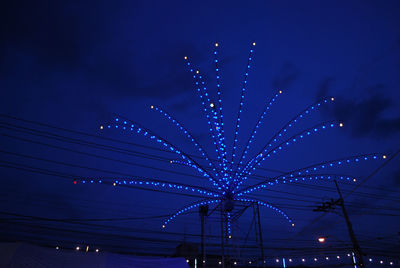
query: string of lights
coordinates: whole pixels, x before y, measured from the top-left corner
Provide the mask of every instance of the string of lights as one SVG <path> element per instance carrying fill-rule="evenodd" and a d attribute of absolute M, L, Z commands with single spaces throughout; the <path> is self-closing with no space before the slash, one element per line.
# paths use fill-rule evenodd
<path fill-rule="evenodd" d="M 240 160 L 238 165 L 237 166 L 235 173 L 236 177 L 239 174 L 237 174 L 241 169 L 242 164 L 243 166 L 243 161 L 244 161 L 250 149 L 250 147 L 252 143 L 255 138 L 258 128 L 260 127 L 262 122 L 264 118 L 265 117 L 278 96 L 282 93 L 281 89 L 278 94 L 274 94 L 276 95 L 270 100 L 262 114 L 260 116 L 254 128 L 253 129 L 244 149 L 240 157 Z"/>
<path fill-rule="evenodd" d="M 168 119 L 180 129 L 193 144 L 198 150 L 207 162 L 210 167 L 213 171 L 216 177 L 220 176 L 219 175 L 219 174 L 214 166 L 213 162 L 210 159 L 207 152 L 204 149 L 193 136 L 185 127 L 183 127 L 182 123 L 179 122 L 169 114 L 162 109 L 158 107 L 156 107 L 152 105 L 150 108 L 160 112 L 164 117 Z"/>
<path fill-rule="evenodd" d="M 221 132 L 219 124 L 217 121 L 218 118 L 216 109 L 214 109 L 215 104 L 211 102 L 208 95 L 207 88 L 205 85 L 205 81 L 203 80 L 203 76 L 199 74 L 200 72 L 199 70 L 193 71 L 195 70 L 191 67 L 191 63 L 186 55 L 184 58 L 188 67 L 190 72 L 193 73 L 193 77 L 195 84 L 196 89 L 202 105 L 202 108 L 206 117 L 209 128 L 210 133 L 213 142 L 215 146 L 215 150 L 217 154 L 217 161 L 220 167 L 225 166 L 225 149 L 223 144 Z M 223 125 L 223 122 L 220 123 Z"/>
<path fill-rule="evenodd" d="M 222 145 L 224 149 L 223 154 L 224 167 L 226 167 L 227 161 L 227 155 L 225 138 L 223 112 L 223 106 L 221 94 L 221 81 L 219 65 L 219 59 L 218 54 L 219 56 L 218 50 L 219 44 L 215 42 L 214 58 L 216 75 L 217 85 L 217 93 L 218 103 L 217 108 L 219 111 L 219 115 L 218 120 L 220 127 L 220 132 L 221 136 L 220 141 L 221 139 L 221 145 Z"/>
<path fill-rule="evenodd" d="M 247 82 L 250 68 L 250 64 L 252 60 L 252 57 L 254 52 L 254 48 L 256 44 L 257 43 L 253 42 L 250 51 L 248 59 L 242 88 L 241 92 L 240 101 L 238 112 L 236 119 L 235 129 L 234 134 L 234 139 L 232 148 L 232 152 L 231 169 L 233 165 L 235 157 L 236 157 L 236 151 L 238 139 L 238 134 L 240 126 L 240 119 L 244 104 L 245 93 L 247 86 Z"/>

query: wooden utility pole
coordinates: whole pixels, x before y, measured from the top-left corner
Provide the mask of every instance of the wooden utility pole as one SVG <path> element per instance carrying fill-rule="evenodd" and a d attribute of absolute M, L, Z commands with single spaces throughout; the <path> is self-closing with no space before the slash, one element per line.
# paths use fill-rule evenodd
<path fill-rule="evenodd" d="M 338 181 L 334 180 L 336 187 L 340 197 L 339 201 L 340 199 L 339 205 L 341 206 L 343 214 L 345 218 L 349 234 L 350 237 L 353 244 L 353 248 L 355 256 L 356 261 L 355 266 L 359 265 L 361 267 L 365 267 L 362 256 L 361 249 L 355 236 L 351 223 L 344 205 L 344 201 L 337 182 Z"/>
<path fill-rule="evenodd" d="M 221 259 L 222 268 L 225 268 L 225 256 L 224 241 L 225 237 L 224 226 L 224 210 L 222 202 L 221 201 L 221 206 L 220 204 L 221 210 L 220 209 L 221 217 L 221 253 L 222 261 Z"/>
<path fill-rule="evenodd" d="M 199 207 L 199 212 L 201 219 L 201 254 L 202 258 L 201 263 L 201 267 L 206 267 L 205 261 L 206 263 L 205 245 L 205 218 L 208 214 L 208 205 L 204 205 Z"/>
<path fill-rule="evenodd" d="M 356 238 L 353 230 L 352 225 L 348 216 L 346 209 L 344 205 L 344 200 L 336 180 L 334 180 L 339 196 L 339 199 L 335 200 L 332 199 L 330 202 L 324 202 L 321 207 L 320 205 L 315 209 L 312 211 L 323 212 L 327 212 L 334 209 L 337 204 L 341 207 L 346 223 L 350 238 L 352 242 L 353 246 L 353 251 L 355 259 L 353 263 L 355 267 L 365 268 L 366 267 L 363 261 L 361 249 Z"/>
<path fill-rule="evenodd" d="M 258 202 L 256 206 L 256 210 L 258 221 L 258 228 L 260 248 L 261 253 L 261 257 L 262 267 L 265 267 L 264 256 L 263 240 L 262 237 L 262 230 L 261 226 L 260 217 L 259 205 Z"/>

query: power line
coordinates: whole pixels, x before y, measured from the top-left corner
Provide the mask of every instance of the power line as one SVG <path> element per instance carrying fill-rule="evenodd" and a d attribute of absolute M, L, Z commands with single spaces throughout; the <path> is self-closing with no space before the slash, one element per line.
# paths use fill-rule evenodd
<path fill-rule="evenodd" d="M 76 134 L 95 138 L 118 143 L 123 144 L 136 146 L 157 151 L 165 152 L 170 154 L 174 154 L 167 150 L 160 148 L 129 142 L 124 141 L 107 137 L 91 134 L 80 131 L 73 130 L 52 125 L 36 121 L 24 119 L 4 114 L 0 114 L 0 116 L 18 121 L 24 122 L 41 126 L 58 130 Z M 102 145 L 104 144 L 98 144 L 91 142 L 75 139 L 52 133 L 43 131 L 38 131 L 50 135 L 54 135 L 61 138 L 65 138 L 71 140 L 75 140 L 84 144 L 90 144 L 97 145 L 123 151 L 130 152 L 134 154 L 139 154 L 145 157 L 149 157 L 160 158 L 158 159 L 169 161 L 170 159 L 152 155 L 144 153 L 137 151 L 128 150 L 121 148 L 116 148 L 112 146 Z M 259 169 L 272 172 L 281 174 L 286 172 L 281 170 L 261 168 L 261 166 Z M 389 189 L 383 189 L 380 187 L 374 187 L 368 186 L 368 188 L 374 188 L 383 190 L 388 191 L 394 191 Z M 195 155 L 187 154 L 192 157 L 201 159 L 202 157 Z M 12 125 L 16 127 L 20 127 L 6 122 L 1 124 L 7 124 Z M 214 159 L 210 159 L 213 163 L 218 161 Z M 257 175 L 261 178 L 264 178 L 264 176 Z M 32 131 L 37 131 L 39 130 L 29 129 Z M 21 127 L 23 128 L 27 129 L 29 128 Z"/>
<path fill-rule="evenodd" d="M 10 152 L 0 150 L 0 152 L 19 156 L 48 162 L 71 167 L 77 167 L 92 170 L 104 172 L 112 174 L 116 174 L 125 176 L 129 176 L 131 175 L 119 172 L 116 172 L 94 168 L 63 162 L 41 158 L 36 157 L 28 155 Z M 26 171 L 42 174 L 67 178 L 76 179 L 81 177 L 77 175 L 67 174 L 46 169 L 38 169 L 40 168 L 25 165 L 21 165 L 21 168 Z M 313 203 L 320 199 L 313 196 L 298 194 L 294 194 L 292 195 L 300 196 L 311 197 L 316 200 L 307 200 L 296 198 L 291 198 L 279 196 L 269 196 L 269 198 L 273 198 L 287 200 L 309 202 Z M 18 168 L 19 163 L 10 162 L 8 161 L 0 161 L 1 162 L 11 165 L 15 168 Z M 293 193 L 278 190 L 266 189 L 268 191 L 282 193 L 287 194 L 291 194 Z M 158 192 L 161 192 L 157 190 L 138 187 L 133 188 L 138 188 L 142 190 L 150 190 Z M 158 180 L 158 181 L 168 183 L 174 183 L 174 182 Z M 194 197 L 201 197 L 199 196 L 188 195 Z M 257 196 L 264 197 L 261 195 L 259 195 Z M 186 186 L 192 186 L 191 184 Z M 257 195 L 251 195 L 256 197 Z M 106 177 L 102 179 L 107 179 Z M 182 195 L 187 195 L 183 194 L 179 193 Z M 1 165 L 6 166 L 8 165 Z"/>
<path fill-rule="evenodd" d="M 12 168 L 23 171 L 27 171 L 33 173 L 38 173 L 38 174 L 54 176 L 59 177 L 71 179 L 75 179 L 80 177 L 79 176 L 75 176 L 71 174 L 56 172 L 50 170 L 42 169 L 34 167 L 11 162 L 7 161 L 1 161 L 0 159 L 0 163 L 4 163 L 0 165 L 0 166 L 5 167 Z M 133 188 L 147 191 L 151 191 L 161 193 L 171 194 L 184 196 L 195 197 L 200 198 L 198 197 L 204 198 L 204 196 L 202 196 L 177 192 L 162 191 L 154 189 L 149 189 L 141 187 L 134 185 L 129 185 L 122 184 L 117 186 L 120 187 Z"/>
<path fill-rule="evenodd" d="M 388 158 L 384 163 L 377 167 L 374 171 L 370 173 L 370 175 L 365 178 L 361 183 L 362 184 L 369 180 L 372 177 L 377 173 L 390 162 L 400 153 L 400 149 L 399 149 Z M 354 193 L 359 187 L 357 184 L 346 196 L 346 197 Z"/>
<path fill-rule="evenodd" d="M 54 148 L 55 148 L 72 152 L 90 156 L 94 157 L 122 163 L 152 169 L 175 174 L 180 175 L 200 178 L 203 179 L 205 178 L 202 176 L 190 175 L 186 173 L 179 172 L 158 168 L 153 167 L 155 166 L 149 166 L 130 162 L 122 160 L 114 159 L 109 157 L 101 156 L 91 153 L 84 152 L 63 147 L 49 144 L 35 141 L 28 139 L 21 138 L 4 134 L 0 134 L 7 137 L 25 141 Z M 312 188 L 326 189 L 331 192 L 333 191 L 332 189 L 322 186 L 311 185 L 307 185 L 300 183 L 293 183 L 290 185 L 297 185 L 301 187 Z M 382 199 L 387 199 L 387 197 L 383 196 L 377 196 L 376 198 Z M 367 196 L 365 197 L 373 198 L 370 193 L 365 193 Z M 363 195 L 364 193 L 358 193 L 356 194 L 359 195 Z M 319 174 L 314 174 L 317 175 Z"/>

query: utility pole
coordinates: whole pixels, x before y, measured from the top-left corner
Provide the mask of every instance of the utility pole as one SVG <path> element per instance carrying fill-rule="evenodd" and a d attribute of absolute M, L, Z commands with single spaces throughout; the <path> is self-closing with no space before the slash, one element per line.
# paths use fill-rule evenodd
<path fill-rule="evenodd" d="M 264 250 L 263 246 L 262 231 L 261 225 L 260 218 L 259 204 L 257 202 L 256 210 L 258 221 L 258 228 L 260 247 L 261 253 L 261 257 L 262 267 L 265 267 L 264 258 Z"/>
<path fill-rule="evenodd" d="M 354 266 L 355 267 L 365 268 L 365 265 L 363 261 L 362 256 L 361 249 L 356 238 L 353 230 L 352 225 L 348 216 L 346 209 L 344 205 L 344 200 L 340 191 L 338 184 L 336 180 L 334 180 L 336 187 L 337 190 L 340 198 L 336 200 L 331 199 L 331 202 L 324 202 L 321 207 L 320 205 L 316 209 L 312 210 L 315 211 L 321 212 L 319 211 L 327 212 L 334 209 L 335 205 L 337 205 L 341 206 L 344 217 L 345 218 L 349 234 L 351 240 L 353 245 L 353 249 L 355 257 Z"/>
<path fill-rule="evenodd" d="M 336 187 L 340 197 L 340 204 L 339 204 L 342 208 L 343 214 L 345 218 L 348 229 L 349 234 L 353 244 L 354 253 L 355 253 L 356 260 L 355 267 L 358 263 L 360 267 L 365 267 L 363 261 L 362 256 L 361 249 L 355 236 L 351 223 L 344 205 L 344 201 L 337 182 L 338 181 L 334 180 Z"/>
<path fill-rule="evenodd" d="M 224 241 L 225 237 L 224 226 L 224 210 L 222 202 L 221 203 L 220 205 L 221 209 L 220 211 L 221 215 L 221 249 L 222 261 L 221 259 L 222 268 L 225 268 L 225 256 Z"/>
<path fill-rule="evenodd" d="M 206 267 L 205 261 L 206 263 L 205 245 L 205 218 L 208 214 L 208 205 L 204 205 L 199 207 L 199 212 L 201 220 L 201 257 L 202 255 L 201 267 Z"/>

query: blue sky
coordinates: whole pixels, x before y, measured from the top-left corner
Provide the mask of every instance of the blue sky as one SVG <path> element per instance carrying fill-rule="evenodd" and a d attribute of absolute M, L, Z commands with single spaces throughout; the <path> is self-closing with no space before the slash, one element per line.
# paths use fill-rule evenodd
<path fill-rule="evenodd" d="M 286 171 L 314 163 L 353 155 L 376 152 L 392 154 L 399 149 L 400 114 L 398 89 L 400 61 L 399 4 L 395 1 L 338 1 L 332 2 L 310 1 L 249 1 L 245 2 L 183 1 L 123 1 L 103 2 L 78 1 L 65 3 L 45 1 L 14 3 L 8 2 L 1 12 L 0 76 L 1 114 L 104 137 L 122 140 L 134 144 L 120 143 L 43 126 L 2 116 L 2 161 L 17 163 L 19 169 L 1 166 L 2 193 L 1 212 L 49 218 L 122 218 L 166 215 L 195 200 L 191 197 L 125 188 L 117 189 L 101 185 L 77 186 L 59 176 L 20 170 L 23 165 L 87 177 L 142 176 L 201 186 L 210 186 L 189 169 L 179 166 L 172 167 L 168 160 L 173 156 L 155 149 L 156 145 L 140 137 L 127 135 L 118 131 L 100 131 L 98 127 L 118 114 L 139 122 L 193 154 L 190 145 L 178 131 L 150 109 L 150 105 L 160 105 L 186 125 L 208 150 L 213 150 L 200 102 L 182 57 L 187 56 L 201 69 L 210 85 L 211 97 L 215 98 L 215 78 L 212 53 L 214 42 L 220 43 L 222 91 L 227 138 L 231 143 L 245 67 L 251 42 L 256 42 L 253 65 L 250 71 L 239 140 L 239 150 L 243 145 L 266 102 L 278 89 L 283 91 L 258 135 L 254 147 L 260 147 L 286 122 L 305 107 L 325 96 L 335 96 L 335 103 L 324 108 L 298 127 L 309 127 L 320 121 L 339 120 L 345 124 L 345 128 L 321 134 L 301 144 L 295 145 L 275 159 L 265 163 L 264 168 Z M 349 241 L 343 219 L 334 213 L 313 222 L 319 215 L 311 210 L 320 202 L 337 197 L 332 182 L 314 182 L 315 187 L 281 186 L 274 188 L 277 192 L 264 192 L 259 198 L 279 205 L 298 222 L 295 229 L 288 228 L 280 218 L 266 209 L 262 211 L 263 228 L 268 254 L 274 256 L 311 254 L 304 249 L 311 248 L 318 254 L 347 252 Z M 163 244 L 146 244 L 145 251 L 154 248 L 161 253 L 171 253 L 180 241 L 199 242 L 199 237 L 189 235 L 199 233 L 198 217 L 196 213 L 178 218 L 167 234 L 157 233 L 163 218 L 129 221 L 101 221 L 106 227 L 53 223 L 52 227 L 72 229 L 71 234 L 62 229 L 39 233 L 39 226 L 50 226 L 48 222 L 38 220 L 17 225 L 3 224 L 2 233 L 8 233 L 7 239 L 70 245 L 82 243 L 98 244 L 106 250 L 140 252 L 142 242 L 131 237 L 173 240 Z M 398 216 L 399 159 L 395 158 L 374 176 L 368 177 L 382 162 L 375 162 L 344 168 L 344 172 L 366 180 L 348 199 L 350 216 L 361 245 L 370 254 L 383 254 L 377 248 L 387 248 L 387 255 L 398 255 L 393 237 L 398 236 Z M 125 154 L 49 138 L 42 132 L 40 136 L 30 134 L 28 128 L 124 149 Z M 252 218 L 251 211 L 247 211 L 235 224 L 234 230 L 243 239 Z M 332 237 L 332 250 L 316 244 L 314 238 L 321 234 Z M 210 235 L 218 235 L 213 225 L 218 226 L 216 215 L 207 228 Z M 99 240 L 100 235 L 81 233 L 89 230 L 113 235 Z M 267 178 L 277 174 L 262 169 L 257 175 Z M 377 246 L 370 245 L 379 237 L 390 237 Z M 38 158 L 73 164 L 69 166 L 43 161 Z M 344 184 L 343 189 L 350 192 L 353 186 Z M 54 146 L 64 147 L 81 153 L 68 151 Z M 299 201 L 301 194 L 308 202 Z M 96 154 L 104 158 L 94 157 L 87 154 Z"/>

